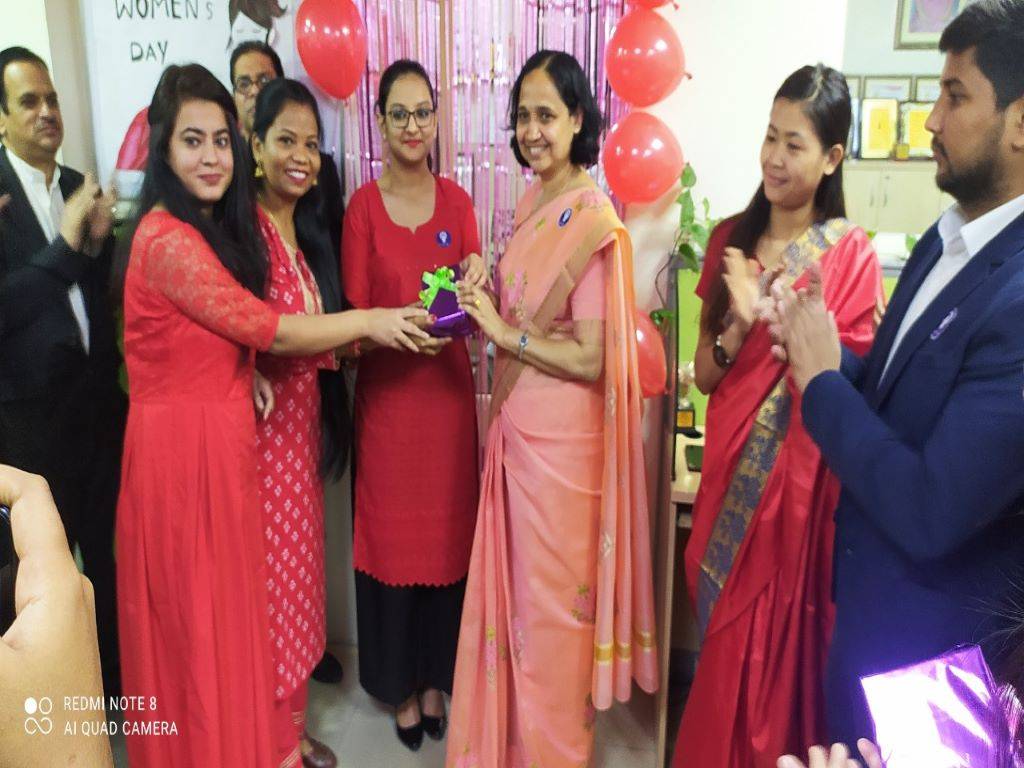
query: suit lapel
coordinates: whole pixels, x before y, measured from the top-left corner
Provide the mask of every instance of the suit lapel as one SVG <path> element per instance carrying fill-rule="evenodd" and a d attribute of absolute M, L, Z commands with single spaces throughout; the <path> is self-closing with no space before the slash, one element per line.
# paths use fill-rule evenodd
<path fill-rule="evenodd" d="M 882 403 L 914 352 L 931 336 L 943 332 L 947 326 L 956 320 L 959 305 L 1008 259 L 1024 250 L 1024 215 L 1009 225 L 972 258 L 967 264 L 931 303 L 920 317 L 906 333 L 890 364 L 889 369 L 880 383 L 874 399 L 876 407 Z"/>
<path fill-rule="evenodd" d="M 9 160 L 6 147 L 1 147 L 0 152 L 0 183 L 5 191 L 11 195 L 11 200 L 3 215 L 8 217 L 13 227 L 21 229 L 29 240 L 29 253 L 34 253 L 47 245 L 47 240 L 44 232 L 29 201 L 21 182 Z"/>
<path fill-rule="evenodd" d="M 888 359 L 893 342 L 913 299 L 924 280 L 938 260 L 942 252 L 942 241 L 935 229 L 933 238 L 924 238 L 918 245 L 904 269 L 891 301 L 885 312 L 870 353 L 864 391 L 873 392 L 877 386 Z"/>

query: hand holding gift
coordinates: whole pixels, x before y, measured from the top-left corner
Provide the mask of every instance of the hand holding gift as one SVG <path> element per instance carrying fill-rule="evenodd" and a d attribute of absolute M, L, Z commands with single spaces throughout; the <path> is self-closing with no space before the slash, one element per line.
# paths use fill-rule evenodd
<path fill-rule="evenodd" d="M 433 324 L 427 329 L 430 334 L 437 337 L 462 337 L 471 335 L 475 330 L 475 325 L 465 310 L 460 307 L 456 283 L 459 279 L 459 267 L 441 267 L 432 272 L 424 272 L 422 278 L 423 289 L 420 293 L 420 299 L 425 307 L 435 319 Z"/>

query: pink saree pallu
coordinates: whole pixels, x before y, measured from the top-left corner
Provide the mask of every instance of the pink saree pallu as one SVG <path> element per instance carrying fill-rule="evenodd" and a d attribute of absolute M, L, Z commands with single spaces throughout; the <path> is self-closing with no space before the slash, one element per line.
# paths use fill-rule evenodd
<path fill-rule="evenodd" d="M 530 214 L 541 188 L 537 184 L 525 194 L 516 216 L 516 232 L 500 265 L 500 309 L 506 321 L 535 335 L 568 334 L 574 321 L 604 320 L 604 375 L 594 383 L 555 378 L 499 352 L 478 515 L 459 642 L 446 766 L 457 768 L 579 768 L 590 763 L 596 710 L 630 698 L 633 678 L 648 693 L 657 688 L 650 548 L 641 429 L 642 412 L 636 362 L 630 239 L 607 198 L 594 188 L 570 190 Z"/>

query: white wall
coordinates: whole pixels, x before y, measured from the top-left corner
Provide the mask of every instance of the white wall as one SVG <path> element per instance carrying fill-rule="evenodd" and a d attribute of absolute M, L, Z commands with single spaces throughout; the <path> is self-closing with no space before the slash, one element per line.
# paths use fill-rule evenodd
<path fill-rule="evenodd" d="M 849 0 L 849 6 L 843 62 L 844 71 L 852 75 L 870 74 L 881 75 L 939 75 L 944 58 L 938 51 L 926 50 L 895 50 L 895 29 L 898 6 L 898 0 Z"/>
<path fill-rule="evenodd" d="M 3 22 L 0 26 L 0 50 L 17 45 L 27 47 L 45 60 L 49 66 L 51 64 L 50 43 L 48 35 L 46 10 L 44 0 L 4 0 L 2 16 Z"/>

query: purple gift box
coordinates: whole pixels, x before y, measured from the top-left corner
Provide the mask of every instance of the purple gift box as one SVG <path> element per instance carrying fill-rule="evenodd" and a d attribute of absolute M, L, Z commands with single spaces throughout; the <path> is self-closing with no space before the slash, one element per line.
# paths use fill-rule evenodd
<path fill-rule="evenodd" d="M 1019 748 L 1015 743 L 1020 706 L 1010 689 L 997 686 L 978 646 L 966 646 L 931 660 L 885 673 L 862 678 L 861 682 L 875 726 L 877 743 L 888 768 L 1021 768 L 1024 764 Z"/>
<path fill-rule="evenodd" d="M 433 325 L 426 329 L 434 337 L 464 337 L 474 334 L 477 325 L 459 306 L 454 284 L 462 277 L 458 266 L 438 268 L 433 272 L 425 272 L 421 282 L 423 289 L 419 295 L 425 306 L 436 319 Z"/>

